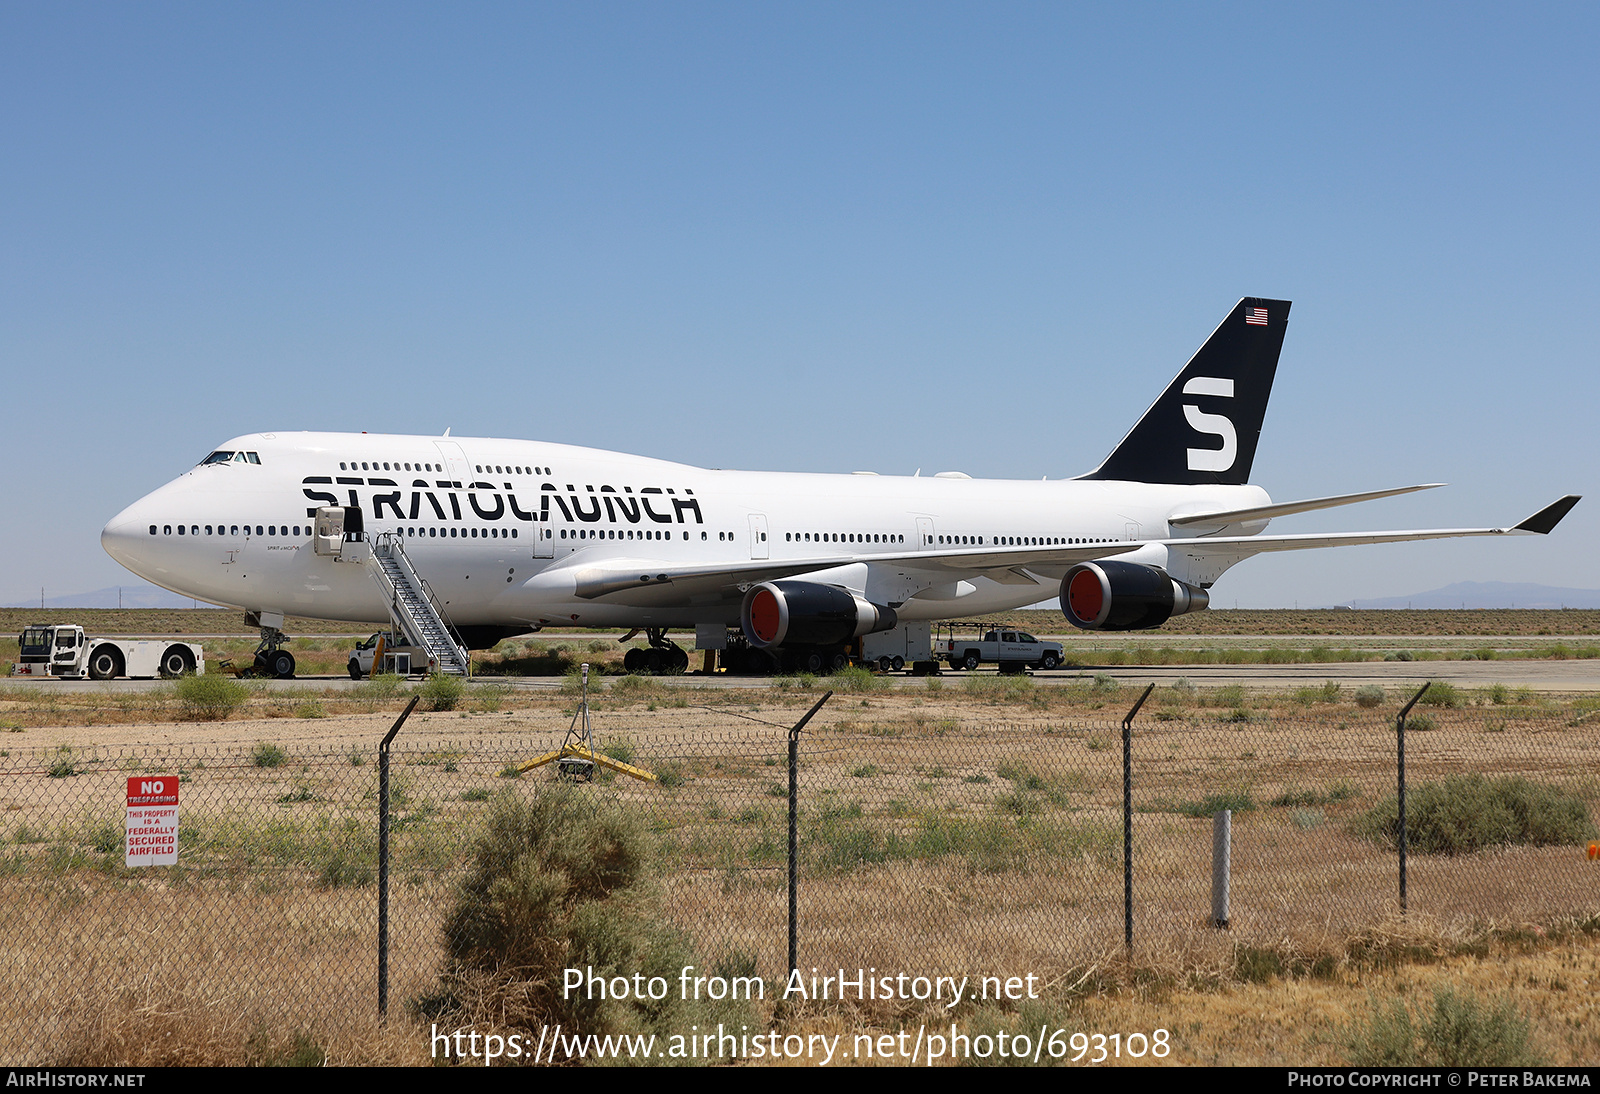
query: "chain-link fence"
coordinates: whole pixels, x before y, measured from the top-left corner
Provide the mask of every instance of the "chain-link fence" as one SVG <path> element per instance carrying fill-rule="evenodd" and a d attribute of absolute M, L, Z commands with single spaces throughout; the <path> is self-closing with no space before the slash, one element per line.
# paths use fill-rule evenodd
<path fill-rule="evenodd" d="M 377 1010 L 378 755 L 376 739 L 361 745 L 10 751 L 0 757 L 0 894 L 7 926 L 0 1060 L 31 1064 L 117 1055 L 118 1037 L 188 1037 L 210 1015 L 218 1038 L 244 1042 L 270 1028 L 324 1028 Z M 1124 951 L 1123 711 L 1066 716 L 1046 704 L 920 708 L 840 696 L 799 737 L 798 966 L 1037 977 L 1048 984 Z M 1394 712 L 1303 704 L 1297 716 L 1155 700 L 1141 711 L 1130 730 L 1133 960 L 1143 965 L 1226 966 L 1241 944 L 1309 954 L 1333 952 L 1398 911 Z M 1409 912 L 1448 928 L 1593 914 L 1600 905 L 1600 865 L 1586 857 L 1600 795 L 1600 716 L 1569 708 L 1442 705 L 1413 711 L 1407 733 Z M 699 709 L 692 731 L 669 700 L 608 709 L 598 726 L 601 751 L 656 775 L 652 783 L 604 770 L 581 790 L 643 817 L 654 832 L 665 913 L 691 937 L 701 967 L 754 970 L 771 982 L 788 972 L 788 730 L 804 707 Z M 557 783 L 556 764 L 519 772 L 525 762 L 561 746 L 560 724 L 548 729 L 432 741 L 402 733 L 392 749 L 389 979 L 396 1010 L 436 988 L 446 957 L 442 932 L 485 820 L 503 795 L 534 798 Z M 182 780 L 177 866 L 124 866 L 124 803 L 129 777 L 174 773 Z M 1213 816 L 1232 810 L 1230 927 L 1212 924 Z M 109 1028 L 129 1012 L 143 1017 L 126 1036 Z"/>

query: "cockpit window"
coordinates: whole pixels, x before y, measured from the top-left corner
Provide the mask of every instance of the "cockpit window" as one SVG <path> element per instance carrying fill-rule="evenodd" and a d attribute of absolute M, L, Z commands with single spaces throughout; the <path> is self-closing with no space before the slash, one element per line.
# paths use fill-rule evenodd
<path fill-rule="evenodd" d="M 234 458 L 235 453 L 231 451 L 223 451 L 219 450 L 213 452 L 202 461 L 202 466 L 206 465 L 227 463 Z"/>
<path fill-rule="evenodd" d="M 201 466 L 234 462 L 242 464 L 260 464 L 259 453 L 252 451 L 231 451 L 219 450 L 213 452 L 202 461 Z"/>

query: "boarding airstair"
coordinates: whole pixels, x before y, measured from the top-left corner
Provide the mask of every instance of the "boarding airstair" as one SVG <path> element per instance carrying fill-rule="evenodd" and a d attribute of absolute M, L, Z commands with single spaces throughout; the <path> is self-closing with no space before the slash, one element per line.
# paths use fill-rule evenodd
<path fill-rule="evenodd" d="M 420 577 L 405 552 L 402 539 L 396 533 L 382 533 L 371 539 L 372 563 L 370 571 L 374 579 L 384 591 L 389 607 L 392 623 L 397 633 L 404 635 L 410 644 L 427 649 L 441 673 L 460 676 L 469 675 L 469 659 L 467 651 L 456 643 L 436 598 L 425 580 Z"/>

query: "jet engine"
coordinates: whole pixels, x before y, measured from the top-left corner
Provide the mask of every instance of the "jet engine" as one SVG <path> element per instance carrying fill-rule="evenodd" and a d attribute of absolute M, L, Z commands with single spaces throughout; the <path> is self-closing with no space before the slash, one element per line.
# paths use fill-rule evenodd
<path fill-rule="evenodd" d="M 791 645 L 827 646 L 846 642 L 865 634 L 891 629 L 898 625 L 896 613 L 888 607 L 873 604 L 841 587 L 801 581 L 781 580 L 761 583 L 748 590 L 741 606 L 741 623 L 744 634 L 753 646 L 763 648 Z"/>
<path fill-rule="evenodd" d="M 1064 613 L 1070 622 L 1081 629 L 1122 631 L 1157 627 L 1172 616 L 1205 609 L 1209 604 L 1209 595 L 1205 590 L 1171 578 L 1165 571 L 1151 566 L 1110 560 L 1077 564 L 1067 571 L 1061 583 L 1060 598 Z"/>

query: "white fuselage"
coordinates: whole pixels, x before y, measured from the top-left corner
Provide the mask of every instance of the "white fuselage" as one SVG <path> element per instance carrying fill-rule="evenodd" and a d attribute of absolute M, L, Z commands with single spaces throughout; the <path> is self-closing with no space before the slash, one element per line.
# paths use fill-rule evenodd
<path fill-rule="evenodd" d="M 359 506 L 369 535 L 394 531 L 457 625 L 663 627 L 738 622 L 738 597 L 665 585 L 621 598 L 577 596 L 573 575 L 599 567 L 611 571 L 828 560 L 816 570 L 790 571 L 894 604 L 903 621 L 952 618 L 1022 606 L 1054 597 L 1064 565 L 1030 566 L 999 581 L 979 572 L 951 574 L 949 564 L 923 571 L 907 556 L 1025 545 L 1107 545 L 1171 537 L 1174 515 L 1267 505 L 1266 492 L 1255 486 L 1169 485 L 1087 480 L 1027 481 L 721 471 L 581 447 L 513 440 L 363 434 L 269 433 L 238 437 L 221 447 L 258 459 L 199 465 L 125 509 L 107 524 L 101 539 L 110 555 L 140 576 L 183 595 L 241 609 L 376 623 L 388 618 L 382 594 L 360 567 L 339 563 L 311 549 L 312 513 L 321 506 Z M 1209 585 L 1217 574 L 1192 574 L 1160 544 L 1148 544 L 1119 558 L 1166 568 L 1176 578 Z M 1266 524 L 1257 521 L 1227 531 L 1256 533 Z"/>

